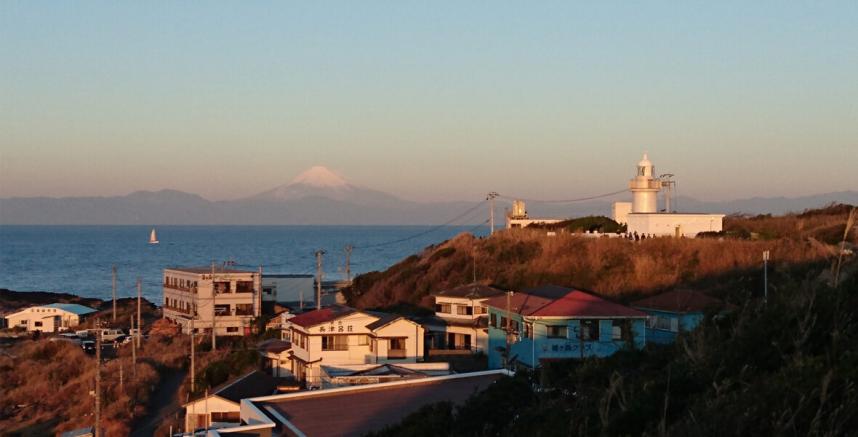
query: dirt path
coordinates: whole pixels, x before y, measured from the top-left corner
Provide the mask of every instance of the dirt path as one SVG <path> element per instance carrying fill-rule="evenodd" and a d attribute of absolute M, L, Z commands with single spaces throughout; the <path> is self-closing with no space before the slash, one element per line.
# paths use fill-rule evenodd
<path fill-rule="evenodd" d="M 153 394 L 151 400 L 150 413 L 142 418 L 134 424 L 134 429 L 131 434 L 132 437 L 142 437 L 153 436 L 156 430 L 163 421 L 172 414 L 173 414 L 182 407 L 176 398 L 176 394 L 188 371 L 184 370 L 165 370 L 162 382 Z"/>

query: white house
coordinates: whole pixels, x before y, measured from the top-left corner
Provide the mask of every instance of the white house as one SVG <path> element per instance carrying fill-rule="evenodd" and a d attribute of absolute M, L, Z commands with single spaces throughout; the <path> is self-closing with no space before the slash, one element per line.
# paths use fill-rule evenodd
<path fill-rule="evenodd" d="M 195 332 L 210 333 L 213 326 L 218 335 L 248 335 L 251 331 L 253 318 L 261 316 L 261 280 L 259 272 L 219 268 L 202 267 L 198 268 L 172 268 L 163 270 L 163 317 L 180 325 L 183 333 L 189 334 L 191 322 L 193 319 Z"/>
<path fill-rule="evenodd" d="M 185 411 L 185 431 L 202 428 L 223 428 L 234 427 L 240 423 L 240 401 L 243 399 L 274 394 L 276 390 L 276 384 L 275 379 L 261 371 L 255 370 L 228 384 L 213 393 L 184 405 Z"/>
<path fill-rule="evenodd" d="M 502 290 L 476 283 L 472 283 L 433 294 L 435 301 L 435 316 L 419 320 L 426 330 L 426 343 L 429 355 L 442 355 L 447 354 L 481 352 L 485 353 L 488 346 L 488 334 L 487 327 L 488 313 L 484 303 L 488 299 L 503 294 Z"/>
<path fill-rule="evenodd" d="M 613 220 L 621 224 L 626 224 L 628 234 L 660 236 L 693 237 L 702 232 L 718 232 L 722 231 L 724 214 L 688 213 L 673 213 L 670 202 L 674 183 L 670 178 L 672 174 L 660 177 L 656 175 L 653 164 L 644 153 L 643 159 L 638 163 L 636 175 L 629 181 L 629 188 L 633 196 L 633 202 L 617 202 L 613 204 L 612 210 Z M 658 193 L 665 188 L 664 208 L 662 213 L 658 211 Z"/>
<path fill-rule="evenodd" d="M 375 364 L 413 362 L 422 360 L 424 330 L 422 326 L 401 316 L 376 312 L 364 311 L 340 305 L 333 306 L 307 312 L 290 319 L 291 329 L 291 371 L 298 381 L 304 382 L 309 386 L 316 387 L 323 386 L 321 365 Z"/>
<path fill-rule="evenodd" d="M 49 305 L 35 306 L 10 314 L 5 317 L 8 328 L 20 327 L 30 331 L 53 332 L 64 331 L 79 325 L 83 318 L 87 315 L 96 312 L 96 310 L 79 304 L 63 303 L 54 303 Z"/>

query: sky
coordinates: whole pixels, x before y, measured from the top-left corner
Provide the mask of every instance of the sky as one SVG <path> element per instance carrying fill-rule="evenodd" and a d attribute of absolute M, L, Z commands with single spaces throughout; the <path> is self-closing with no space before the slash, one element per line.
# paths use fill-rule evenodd
<path fill-rule="evenodd" d="M 858 188 L 858 2 L 741 1 L 609 2 L 174 2 L 0 1 L 0 196 L 113 196 L 140 190 L 178 189 L 216 200 L 241 198 L 281 185 L 313 165 L 326 165 L 354 183 L 415 200 L 481 200 L 489 190 L 529 198 L 566 199 L 623 190 L 644 150 L 660 172 L 674 173 L 680 194 L 711 201 L 758 196 L 795 196 Z"/>

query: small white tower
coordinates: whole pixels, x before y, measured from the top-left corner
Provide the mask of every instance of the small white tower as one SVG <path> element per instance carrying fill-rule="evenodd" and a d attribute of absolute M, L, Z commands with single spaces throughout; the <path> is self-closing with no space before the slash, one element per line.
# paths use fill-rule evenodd
<path fill-rule="evenodd" d="M 648 158 L 645 152 L 643 158 L 637 165 L 637 174 L 629 183 L 629 187 L 633 194 L 632 213 L 657 213 L 657 196 L 661 186 L 661 181 L 654 177 L 654 167 L 652 163 Z"/>

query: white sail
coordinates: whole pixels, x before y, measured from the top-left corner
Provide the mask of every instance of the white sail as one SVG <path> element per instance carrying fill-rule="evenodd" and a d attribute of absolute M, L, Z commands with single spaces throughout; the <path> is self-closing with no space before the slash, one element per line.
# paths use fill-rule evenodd
<path fill-rule="evenodd" d="M 151 230 L 149 242 L 151 244 L 158 244 L 159 242 L 157 238 L 156 230 L 154 228 Z"/>

